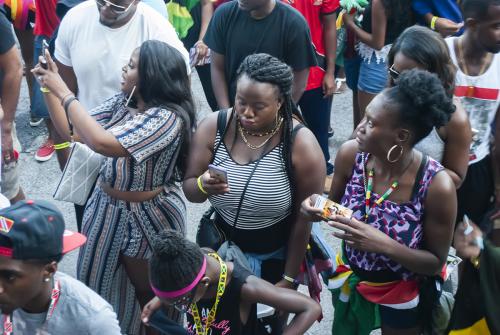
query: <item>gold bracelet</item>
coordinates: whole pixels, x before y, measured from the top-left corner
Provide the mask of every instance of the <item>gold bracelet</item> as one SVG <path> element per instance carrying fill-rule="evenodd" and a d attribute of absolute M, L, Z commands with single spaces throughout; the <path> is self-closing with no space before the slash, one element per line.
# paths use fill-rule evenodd
<path fill-rule="evenodd" d="M 201 178 L 202 176 L 200 175 L 197 179 L 197 184 L 199 189 L 203 194 L 208 195 L 208 193 L 203 187 Z"/>
<path fill-rule="evenodd" d="M 435 16 L 433 16 L 431 20 L 430 27 L 434 32 L 436 29 L 436 22 L 439 17 Z"/>
<path fill-rule="evenodd" d="M 480 265 L 480 256 L 482 255 L 478 254 L 480 255 L 471 258 L 470 261 L 475 268 L 478 269 L 479 269 Z"/>

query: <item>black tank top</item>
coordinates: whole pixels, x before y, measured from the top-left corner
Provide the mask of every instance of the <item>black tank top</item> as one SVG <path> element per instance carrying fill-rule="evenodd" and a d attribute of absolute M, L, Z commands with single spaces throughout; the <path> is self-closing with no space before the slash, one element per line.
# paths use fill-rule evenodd
<path fill-rule="evenodd" d="M 218 306 L 215 319 L 210 328 L 209 335 L 253 335 L 256 323 L 256 304 L 252 305 L 246 325 L 242 324 L 240 316 L 241 289 L 247 278 L 252 274 L 235 262 L 230 282 L 227 286 Z M 209 311 L 215 302 L 215 298 L 203 299 L 197 303 L 198 310 L 200 314 L 202 325 L 204 325 Z M 196 328 L 190 309 L 187 314 L 187 327 L 188 333 L 196 335 Z"/>
<path fill-rule="evenodd" d="M 414 23 L 414 19 L 412 13 L 411 4 L 411 0 L 400 0 L 399 7 L 389 9 L 388 12 L 386 9 L 386 14 L 388 14 L 384 46 L 387 45 L 392 44 L 403 31 Z M 363 15 L 362 28 L 365 32 L 372 33 L 372 2 L 371 0 Z"/>

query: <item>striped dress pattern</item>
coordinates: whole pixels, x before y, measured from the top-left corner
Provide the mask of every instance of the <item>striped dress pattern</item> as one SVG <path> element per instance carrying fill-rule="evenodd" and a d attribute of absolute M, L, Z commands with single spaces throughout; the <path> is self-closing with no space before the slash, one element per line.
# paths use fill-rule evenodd
<path fill-rule="evenodd" d="M 186 208 L 179 186 L 170 180 L 169 172 L 175 161 L 175 153 L 182 140 L 183 122 L 174 112 L 158 107 L 133 115 L 125 108 L 125 96 L 119 93 L 91 111 L 91 115 L 106 129 L 111 132 L 129 153 L 130 157 L 108 157 L 101 168 L 96 187 L 86 206 L 82 226 L 82 233 L 88 238 L 87 242 L 80 250 L 77 268 L 77 278 L 93 289 L 112 305 L 117 313 L 123 334 L 138 334 L 141 326 L 139 305 L 135 297 L 134 288 L 119 260 L 120 255 L 142 259 L 148 259 L 151 254 L 151 239 L 160 231 L 167 228 L 174 229 L 185 234 Z M 139 203 L 127 202 L 110 198 L 99 186 L 101 181 L 118 190 L 127 191 L 149 191 L 163 186 L 163 192 L 151 200 Z"/>

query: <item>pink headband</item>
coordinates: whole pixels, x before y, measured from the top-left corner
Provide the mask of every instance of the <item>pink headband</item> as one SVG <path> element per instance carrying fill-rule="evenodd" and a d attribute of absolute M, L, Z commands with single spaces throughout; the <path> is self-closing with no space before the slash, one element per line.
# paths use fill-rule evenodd
<path fill-rule="evenodd" d="M 150 284 L 153 291 L 157 297 L 162 298 L 175 298 L 183 295 L 192 290 L 199 282 L 202 278 L 205 273 L 206 267 L 206 259 L 204 256 L 203 261 L 201 268 L 199 272 L 191 284 L 181 289 L 173 291 L 163 291 L 156 288 L 151 284 Z"/>

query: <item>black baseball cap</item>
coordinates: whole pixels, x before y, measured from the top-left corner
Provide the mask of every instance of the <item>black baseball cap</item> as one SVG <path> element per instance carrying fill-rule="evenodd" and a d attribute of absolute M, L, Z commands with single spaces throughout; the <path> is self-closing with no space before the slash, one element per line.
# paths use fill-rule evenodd
<path fill-rule="evenodd" d="M 0 256 L 7 257 L 18 260 L 47 259 L 54 258 L 62 255 L 79 247 L 85 243 L 86 239 L 84 235 L 66 230 L 64 220 L 62 214 L 57 207 L 47 201 L 41 200 L 25 200 L 20 201 L 13 205 L 0 210 Z"/>

